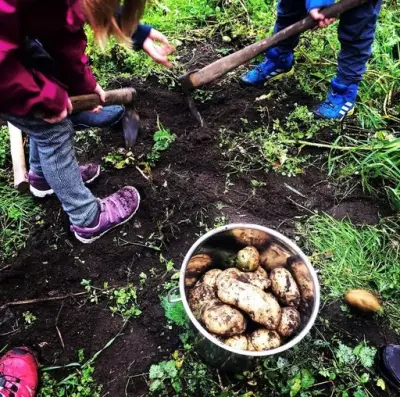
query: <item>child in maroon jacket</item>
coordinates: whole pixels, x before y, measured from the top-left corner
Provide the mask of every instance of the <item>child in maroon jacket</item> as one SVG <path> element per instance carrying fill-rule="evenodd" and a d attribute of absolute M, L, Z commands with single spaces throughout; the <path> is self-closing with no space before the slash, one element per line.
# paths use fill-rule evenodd
<path fill-rule="evenodd" d="M 170 67 L 167 57 L 173 50 L 161 33 L 142 25 L 137 30 L 137 24 L 145 5 L 145 0 L 125 0 L 118 21 L 115 15 L 119 7 L 119 0 L 0 0 L 0 118 L 8 121 L 29 135 L 31 144 L 37 148 L 37 160 L 31 167 L 29 178 L 38 191 L 49 190 L 57 195 L 70 219 L 71 229 L 77 238 L 84 243 L 91 243 L 113 228 L 128 221 L 136 212 L 139 206 L 140 198 L 136 189 L 130 186 L 125 187 L 107 198 L 99 200 L 83 185 L 98 175 L 99 170 L 97 166 L 78 168 L 73 145 L 74 130 L 68 116 L 73 111 L 69 96 L 96 92 L 104 102 L 104 92 L 96 82 L 85 55 L 86 39 L 83 26 L 87 20 L 92 27 L 97 41 L 102 45 L 111 34 L 124 44 L 130 44 L 132 33 L 136 30 L 145 51 L 158 62 Z M 57 78 L 38 69 L 27 67 L 24 60 L 25 37 L 36 38 L 54 61 L 57 72 Z M 43 114 L 43 119 L 36 119 L 33 114 Z M 155 39 L 164 45 L 160 47 L 155 45 Z"/>

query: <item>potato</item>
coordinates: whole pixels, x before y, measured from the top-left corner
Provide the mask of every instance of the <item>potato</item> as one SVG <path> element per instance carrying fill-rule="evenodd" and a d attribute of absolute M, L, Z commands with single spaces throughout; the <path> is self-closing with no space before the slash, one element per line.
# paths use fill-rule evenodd
<path fill-rule="evenodd" d="M 242 350 L 247 350 L 248 348 L 248 340 L 246 336 L 244 335 L 238 335 L 231 337 L 224 340 L 224 343 L 229 346 L 235 349 Z"/>
<path fill-rule="evenodd" d="M 263 325 L 269 329 L 276 329 L 279 325 L 281 318 L 281 309 L 277 301 L 273 296 L 254 286 L 225 275 L 224 277 L 219 276 L 217 280 L 217 297 L 223 302 L 237 307 L 247 313 L 252 320 Z"/>
<path fill-rule="evenodd" d="M 261 247 L 265 245 L 271 237 L 267 233 L 254 229 L 232 229 L 230 232 L 238 243 L 246 246 L 250 246 Z"/>
<path fill-rule="evenodd" d="M 216 298 L 215 292 L 213 288 L 203 283 L 198 283 L 189 291 L 188 298 L 188 303 L 191 310 L 194 316 L 199 321 L 201 317 L 201 310 L 205 304 L 212 300 Z"/>
<path fill-rule="evenodd" d="M 301 319 L 300 314 L 295 308 L 291 307 L 283 307 L 282 310 L 282 314 L 281 321 L 277 330 L 280 335 L 284 337 L 288 337 L 292 335 L 299 327 L 301 323 Z"/>
<path fill-rule="evenodd" d="M 298 287 L 290 272 L 284 268 L 277 268 L 271 271 L 270 278 L 272 286 L 272 292 L 278 297 L 279 301 L 285 305 L 297 307 L 300 302 L 300 292 Z"/>
<path fill-rule="evenodd" d="M 372 293 L 366 290 L 358 289 L 354 289 L 349 291 L 345 295 L 345 299 L 348 304 L 357 308 L 363 311 L 370 312 L 382 312 L 383 308 L 378 298 Z"/>
<path fill-rule="evenodd" d="M 214 299 L 204 305 L 201 311 L 201 320 L 207 329 L 209 331 L 218 335 L 231 336 L 240 334 L 244 332 L 247 325 L 247 321 L 241 312 L 235 308 L 221 302 L 216 299 Z"/>
<path fill-rule="evenodd" d="M 185 286 L 190 287 L 195 284 L 202 274 L 208 270 L 212 264 L 212 259 L 210 255 L 206 254 L 200 254 L 192 257 L 190 260 L 186 269 L 185 278 Z"/>
<path fill-rule="evenodd" d="M 233 278 L 242 282 L 254 285 L 254 286 L 263 290 L 270 287 L 271 283 L 265 270 L 260 267 L 254 272 L 250 272 L 246 273 L 239 270 L 235 268 L 231 268 L 224 271 L 218 276 L 217 281 L 218 283 L 218 278 L 221 277 L 229 278 Z"/>
<path fill-rule="evenodd" d="M 216 280 L 218 277 L 222 272 L 222 270 L 218 269 L 212 269 L 205 273 L 200 281 L 200 282 L 213 288 L 213 290 L 216 286 Z"/>
<path fill-rule="evenodd" d="M 301 311 L 307 312 L 313 307 L 314 303 L 314 284 L 311 275 L 307 266 L 303 261 L 298 260 L 290 264 L 290 270 L 297 284 L 300 291 L 301 299 Z"/>
<path fill-rule="evenodd" d="M 255 347 L 252 345 L 251 336 L 249 335 L 247 335 L 247 351 L 256 351 Z"/>
<path fill-rule="evenodd" d="M 281 346 L 281 338 L 279 334 L 275 331 L 270 330 L 261 328 L 252 333 L 250 336 L 251 344 L 256 351 L 261 351 L 270 350 Z"/>
<path fill-rule="evenodd" d="M 269 248 L 264 251 L 260 253 L 260 263 L 265 269 L 269 271 L 274 269 L 278 267 L 283 267 L 287 264 L 287 260 L 290 256 L 290 253 L 285 250 L 285 249 L 278 244 L 272 243 Z"/>
<path fill-rule="evenodd" d="M 251 272 L 256 271 L 260 264 L 260 257 L 259 253 L 255 247 L 250 246 L 245 248 L 238 252 L 237 257 L 237 265 L 236 265 L 239 270 L 246 272 Z"/>

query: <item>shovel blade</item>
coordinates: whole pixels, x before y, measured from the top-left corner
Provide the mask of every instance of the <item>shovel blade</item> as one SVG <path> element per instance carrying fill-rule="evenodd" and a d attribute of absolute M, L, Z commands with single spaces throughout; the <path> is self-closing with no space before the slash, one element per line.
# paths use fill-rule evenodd
<path fill-rule="evenodd" d="M 122 125 L 124 136 L 125 144 L 125 148 L 129 150 L 134 146 L 137 140 L 139 130 L 140 126 L 140 120 L 139 116 L 137 112 L 134 108 L 127 108 L 123 117 L 122 121 Z"/>

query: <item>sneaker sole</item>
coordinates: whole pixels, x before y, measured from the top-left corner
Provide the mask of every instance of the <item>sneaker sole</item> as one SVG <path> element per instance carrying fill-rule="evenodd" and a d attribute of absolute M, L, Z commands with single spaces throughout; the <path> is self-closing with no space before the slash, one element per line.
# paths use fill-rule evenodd
<path fill-rule="evenodd" d="M 137 212 L 140 206 L 141 198 L 139 192 L 135 189 L 136 192 L 138 197 L 138 202 L 137 209 L 125 220 L 119 223 L 107 230 L 95 237 L 88 239 L 86 239 L 80 236 L 75 232 L 74 233 L 75 236 L 77 240 L 78 240 L 84 244 L 90 244 L 102 237 L 104 235 L 112 230 L 117 227 L 121 226 L 131 220 L 132 218 Z"/>
<path fill-rule="evenodd" d="M 47 190 L 45 191 L 39 190 L 30 185 L 29 189 L 33 196 L 37 198 L 44 198 L 46 197 L 54 194 L 54 190 L 52 189 Z M 89 180 L 83 183 L 86 185 L 91 183 L 99 177 L 101 171 L 101 167 L 99 165 L 96 174 Z"/>
<path fill-rule="evenodd" d="M 340 118 L 329 118 L 325 117 L 322 115 L 313 111 L 314 116 L 320 119 L 329 120 L 343 121 L 346 117 L 351 116 L 353 115 L 355 111 L 355 107 L 354 107 L 350 110 L 344 115 Z"/>

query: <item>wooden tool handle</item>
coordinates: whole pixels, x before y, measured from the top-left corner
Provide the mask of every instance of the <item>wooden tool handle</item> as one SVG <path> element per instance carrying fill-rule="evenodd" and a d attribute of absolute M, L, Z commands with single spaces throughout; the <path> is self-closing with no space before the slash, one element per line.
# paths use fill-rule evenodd
<path fill-rule="evenodd" d="M 182 76 L 180 79 L 183 89 L 187 90 L 207 84 L 213 81 L 255 57 L 269 48 L 276 46 L 279 42 L 296 34 L 302 33 L 315 27 L 318 23 L 309 16 L 302 20 L 282 30 L 270 37 L 248 46 L 232 54 L 222 58 L 198 71 Z M 341 14 L 371 0 L 343 0 L 333 5 L 325 8 L 321 12 L 328 18 L 332 18 L 340 16 Z"/>
<path fill-rule="evenodd" d="M 123 88 L 121 89 L 106 91 L 106 99 L 105 103 L 101 103 L 100 98 L 97 94 L 93 94 L 78 96 L 70 97 L 73 107 L 73 113 L 84 111 L 91 110 L 100 105 L 127 105 L 132 103 L 136 98 L 136 90 L 133 88 Z"/>
<path fill-rule="evenodd" d="M 24 149 L 23 144 L 22 133 L 23 132 L 8 122 L 10 143 L 11 155 L 13 167 L 14 179 L 14 186 L 22 193 L 27 192 L 29 188 L 29 184 L 27 178 L 27 173 L 25 157 Z"/>

